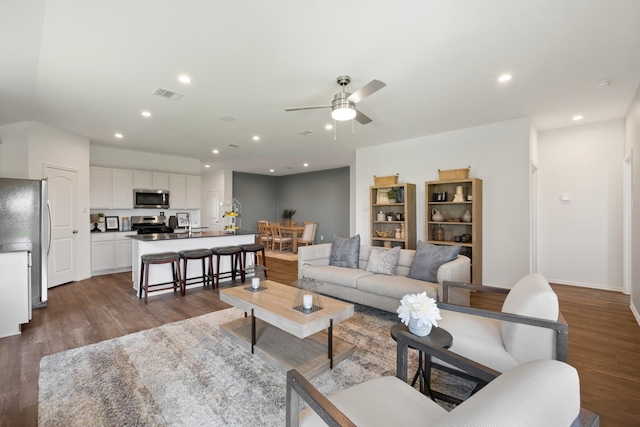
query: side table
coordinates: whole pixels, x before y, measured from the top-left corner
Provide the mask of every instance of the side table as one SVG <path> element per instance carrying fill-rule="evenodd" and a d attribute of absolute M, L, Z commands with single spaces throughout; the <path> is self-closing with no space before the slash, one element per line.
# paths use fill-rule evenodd
<path fill-rule="evenodd" d="M 415 386 L 416 381 L 419 379 L 419 388 L 422 393 L 427 395 L 433 400 L 433 394 L 430 387 L 431 369 L 431 356 L 427 355 L 420 351 L 418 351 L 419 362 L 418 369 L 410 385 Z M 452 335 L 444 329 L 439 327 L 434 327 L 429 335 L 423 337 L 415 336 L 416 340 L 423 341 L 432 345 L 447 348 L 451 347 L 453 340 Z M 408 327 L 402 323 L 396 323 L 390 328 L 391 337 L 397 342 L 397 334 L 401 331 L 409 332 Z"/>

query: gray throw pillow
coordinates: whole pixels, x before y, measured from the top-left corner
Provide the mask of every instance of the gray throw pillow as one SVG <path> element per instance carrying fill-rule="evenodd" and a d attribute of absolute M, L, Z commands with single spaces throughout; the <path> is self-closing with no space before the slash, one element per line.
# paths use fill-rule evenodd
<path fill-rule="evenodd" d="M 437 270 L 442 265 L 457 258 L 461 246 L 444 246 L 434 245 L 419 241 L 415 256 L 411 266 L 408 276 L 410 278 L 437 283 Z"/>
<path fill-rule="evenodd" d="M 368 272 L 389 275 L 396 275 L 398 261 L 400 253 L 400 246 L 396 246 L 395 248 L 389 249 L 377 247 L 372 247 L 366 270 Z"/>
<path fill-rule="evenodd" d="M 356 269 L 359 268 L 360 235 L 349 238 L 334 236 L 333 238 L 329 261 L 329 265 Z"/>

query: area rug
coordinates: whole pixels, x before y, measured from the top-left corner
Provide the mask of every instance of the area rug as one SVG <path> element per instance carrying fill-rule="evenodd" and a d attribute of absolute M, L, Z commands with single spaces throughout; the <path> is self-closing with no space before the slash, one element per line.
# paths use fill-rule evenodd
<path fill-rule="evenodd" d="M 38 426 L 281 426 L 285 424 L 285 404 L 286 378 L 284 374 L 239 347 L 221 334 L 217 325 L 245 315 L 242 311 L 232 308 L 169 324 L 95 344 L 43 357 L 40 364 Z M 395 374 L 396 343 L 390 338 L 389 329 L 398 319 L 397 315 L 357 305 L 354 317 L 335 326 L 334 335 L 356 345 L 356 350 L 353 356 L 311 381 L 325 395 L 375 377 Z M 462 397 L 467 397 L 472 387 L 458 379 L 434 372 L 433 388 Z M 411 354 L 412 373 L 415 369 L 417 356 Z"/>

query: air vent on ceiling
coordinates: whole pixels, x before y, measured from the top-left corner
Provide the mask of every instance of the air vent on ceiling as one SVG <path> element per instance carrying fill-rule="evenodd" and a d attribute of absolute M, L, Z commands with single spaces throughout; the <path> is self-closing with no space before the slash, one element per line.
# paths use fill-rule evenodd
<path fill-rule="evenodd" d="M 241 146 L 234 144 L 228 144 L 229 147 L 235 148 L 239 148 Z"/>
<path fill-rule="evenodd" d="M 153 95 L 159 96 L 165 98 L 173 100 L 180 100 L 185 95 L 180 93 L 173 91 L 161 88 L 157 88 L 153 91 Z"/>
<path fill-rule="evenodd" d="M 298 134 L 303 136 L 308 137 L 315 135 L 315 133 L 311 131 L 306 130 L 304 131 L 298 132 Z"/>

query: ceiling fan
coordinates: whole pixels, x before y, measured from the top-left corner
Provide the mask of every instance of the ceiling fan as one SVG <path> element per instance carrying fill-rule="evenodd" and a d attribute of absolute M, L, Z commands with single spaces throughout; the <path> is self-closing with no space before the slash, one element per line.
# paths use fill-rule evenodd
<path fill-rule="evenodd" d="M 355 105 L 364 99 L 386 86 L 385 83 L 375 79 L 368 83 L 352 94 L 345 91 L 345 86 L 349 84 L 351 80 L 350 76 L 346 75 L 337 76 L 336 82 L 342 87 L 342 91 L 335 94 L 331 105 L 310 106 L 304 107 L 288 108 L 284 111 L 293 111 L 326 108 L 332 108 L 332 118 L 337 121 L 344 121 L 354 119 L 363 125 L 370 123 L 372 121 L 369 117 L 357 110 Z"/>

